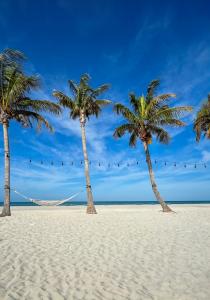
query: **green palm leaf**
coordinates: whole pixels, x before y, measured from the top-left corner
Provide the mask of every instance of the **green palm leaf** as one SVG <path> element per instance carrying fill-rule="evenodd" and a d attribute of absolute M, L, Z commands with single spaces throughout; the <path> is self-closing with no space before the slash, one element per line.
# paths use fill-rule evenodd
<path fill-rule="evenodd" d="M 149 85 L 147 90 L 147 94 L 146 99 L 144 96 L 136 97 L 134 93 L 129 94 L 130 99 L 131 109 L 127 107 L 120 103 L 114 104 L 114 111 L 118 114 L 123 116 L 126 120 L 126 129 L 128 124 L 132 125 L 135 131 L 128 131 L 133 135 L 131 140 L 131 145 L 135 145 L 132 142 L 133 139 L 135 142 L 134 135 L 135 135 L 137 139 L 150 143 L 152 138 L 152 136 L 156 136 L 157 140 L 162 143 L 168 143 L 170 139 L 169 135 L 163 127 L 168 126 L 174 126 L 178 127 L 183 126 L 186 124 L 179 118 L 183 117 L 186 112 L 192 111 L 192 107 L 188 106 L 170 107 L 167 103 L 170 99 L 176 96 L 174 93 L 169 93 L 158 95 L 154 95 L 159 84 L 159 80 L 153 80 Z M 123 129 L 124 129 L 123 125 L 116 129 L 114 135 L 116 137 L 121 137 L 124 133 Z"/>
<path fill-rule="evenodd" d="M 119 103 L 118 103 L 114 105 L 114 111 L 118 114 L 120 114 L 125 118 L 130 121 L 135 123 L 137 121 L 135 113 L 133 113 L 130 109 Z"/>
<path fill-rule="evenodd" d="M 70 89 L 73 95 L 72 98 L 59 91 L 54 91 L 53 94 L 59 101 L 59 104 L 64 107 L 70 109 L 70 117 L 74 119 L 80 118 L 82 113 L 88 120 L 91 115 L 98 117 L 101 111 L 101 107 L 107 105 L 111 103 L 111 101 L 106 99 L 98 99 L 99 95 L 107 90 L 109 86 L 108 84 L 104 84 L 95 89 L 89 85 L 90 76 L 87 74 L 83 74 L 80 79 L 79 84 L 78 84 L 71 80 L 68 81 Z"/>
<path fill-rule="evenodd" d="M 157 79 L 152 81 L 151 82 L 148 87 L 147 89 L 147 93 L 146 98 L 149 102 L 151 98 L 153 98 L 155 92 L 160 83 L 161 82 Z"/>
<path fill-rule="evenodd" d="M 63 93 L 59 91 L 54 91 L 53 94 L 53 96 L 57 98 L 59 100 L 59 104 L 65 108 L 68 108 L 73 109 L 75 105 L 74 101 L 69 97 Z"/>
<path fill-rule="evenodd" d="M 124 124 L 115 129 L 114 136 L 115 138 L 119 138 L 121 137 L 127 132 L 131 133 L 135 128 L 133 125 L 134 124 Z"/>
<path fill-rule="evenodd" d="M 2 86 L 0 86 L 0 107 L 3 112 L 5 117 L 7 120 L 14 119 L 18 121 L 25 126 L 30 125 L 33 123 L 32 121 L 36 120 L 39 129 L 43 123 L 48 129 L 52 130 L 52 126 L 48 122 L 41 114 L 42 112 L 55 114 L 58 115 L 61 111 L 60 106 L 48 100 L 33 100 L 29 97 L 29 93 L 34 90 L 40 87 L 40 79 L 36 76 L 28 76 L 18 67 L 14 65 L 9 65 L 4 68 L 1 75 L 2 81 Z M 22 58 L 21 54 L 18 51 L 13 54 L 18 59 Z M 9 50 L 8 53 L 9 56 Z"/>
<path fill-rule="evenodd" d="M 199 141 L 201 137 L 201 136 L 203 132 L 204 137 L 210 139 L 210 95 L 208 95 L 208 97 L 207 101 L 204 102 L 197 114 L 196 118 L 194 122 L 194 127 L 193 127 L 196 134 L 196 141 Z"/>
<path fill-rule="evenodd" d="M 44 126 L 51 131 L 53 131 L 53 128 L 45 118 L 39 114 L 35 112 L 26 110 L 16 110 L 13 116 L 13 118 L 17 120 L 19 122 L 25 127 L 33 127 L 33 122 L 36 122 L 37 124 L 37 130 L 41 130 L 42 125 L 46 125 Z"/>

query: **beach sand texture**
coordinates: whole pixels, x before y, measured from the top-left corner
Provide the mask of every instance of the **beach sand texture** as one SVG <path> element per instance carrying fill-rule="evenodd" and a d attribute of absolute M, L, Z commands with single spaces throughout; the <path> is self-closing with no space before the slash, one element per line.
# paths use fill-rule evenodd
<path fill-rule="evenodd" d="M 97 206 L 98 215 L 85 215 L 85 207 L 58 207 L 54 208 L 32 207 L 19 207 L 13 208 L 13 217 L 0 219 L 0 299 L 28 299 L 51 299 L 55 300 L 66 299 L 75 300 L 84 299 L 90 300 L 111 299 L 115 300 L 128 299 L 145 300 L 149 299 L 166 300 L 205 300 L 210 299 L 210 206 L 199 205 L 195 206 L 174 205 L 172 209 L 177 210 L 176 214 L 161 214 L 159 206 Z"/>

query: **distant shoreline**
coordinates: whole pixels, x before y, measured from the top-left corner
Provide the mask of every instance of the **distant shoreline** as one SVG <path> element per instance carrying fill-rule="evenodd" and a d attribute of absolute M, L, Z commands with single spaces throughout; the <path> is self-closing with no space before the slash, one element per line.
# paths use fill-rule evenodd
<path fill-rule="evenodd" d="M 158 205 L 160 204 L 156 201 L 97 201 L 96 200 L 95 205 L 104 206 L 111 206 L 111 205 L 115 206 L 120 205 L 118 206 L 131 205 L 147 205 L 145 206 L 154 205 Z M 206 200 L 208 201 L 170 201 L 166 202 L 169 204 L 182 205 L 205 204 L 210 204 L 210 200 Z M 35 206 L 39 206 L 36 204 L 31 202 L 23 201 L 17 202 L 19 201 L 14 201 L 16 202 L 11 202 L 11 206 Z M 73 202 L 65 202 L 67 203 L 60 205 L 63 206 L 86 206 L 86 202 L 84 201 L 77 201 Z M 3 206 L 3 202 L 0 202 L 0 206 Z"/>

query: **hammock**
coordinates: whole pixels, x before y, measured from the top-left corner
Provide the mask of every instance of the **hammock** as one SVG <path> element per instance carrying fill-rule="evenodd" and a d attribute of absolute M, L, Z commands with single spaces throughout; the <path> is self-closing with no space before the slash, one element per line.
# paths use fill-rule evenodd
<path fill-rule="evenodd" d="M 22 194 L 16 190 L 14 188 L 14 192 L 23 198 L 32 202 L 38 205 L 43 206 L 57 206 L 62 204 L 76 197 L 79 193 L 79 192 L 73 195 L 68 198 L 61 200 L 44 200 L 34 199 L 26 196 Z"/>

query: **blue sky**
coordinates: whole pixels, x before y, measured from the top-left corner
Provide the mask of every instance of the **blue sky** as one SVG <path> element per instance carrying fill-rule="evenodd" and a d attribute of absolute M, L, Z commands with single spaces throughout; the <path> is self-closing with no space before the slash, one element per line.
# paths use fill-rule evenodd
<path fill-rule="evenodd" d="M 103 97 L 128 104 L 128 93 L 132 91 L 139 95 L 145 92 L 148 83 L 153 79 L 159 78 L 161 82 L 159 92 L 172 92 L 178 94 L 172 105 L 186 104 L 195 106 L 194 113 L 184 118 L 188 125 L 184 128 L 170 130 L 172 140 L 169 145 L 158 145 L 155 141 L 151 146 L 151 153 L 153 160 L 158 159 L 154 168 L 160 191 L 166 200 L 210 200 L 209 186 L 210 174 L 210 142 L 204 139 L 197 145 L 192 128 L 192 122 L 197 110 L 210 91 L 210 5 L 209 1 L 192 1 L 189 6 L 188 1 L 114 1 L 84 1 L 56 0 L 50 1 L 0 0 L 0 50 L 8 47 L 22 50 L 29 58 L 26 68 L 29 74 L 39 74 L 42 80 L 42 89 L 34 94 L 34 98 L 50 99 L 56 101 L 52 96 L 52 90 L 57 89 L 68 93 L 67 80 L 72 79 L 77 81 L 82 73 L 88 73 L 92 76 L 91 84 L 95 86 L 105 83 L 111 83 L 111 88 Z M 85 183 L 81 164 L 82 156 L 79 123 L 68 119 L 68 113 L 64 112 L 63 116 L 58 118 L 47 116 L 56 130 L 53 135 L 44 130 L 38 134 L 33 129 L 24 129 L 14 122 L 10 127 L 10 133 L 12 164 L 12 186 L 24 193 L 33 197 L 52 198 L 62 198 L 84 187 Z M 111 107 L 106 109 L 98 120 L 94 118 L 88 123 L 87 134 L 89 155 L 91 162 L 91 177 L 95 200 L 154 200 L 149 181 L 142 145 L 138 143 L 137 149 L 128 148 L 128 136 L 116 141 L 112 136 L 114 129 L 122 120 L 113 113 Z M 1 129 L 0 139 L 1 165 L 0 177 L 3 189 L 3 146 Z M 77 200 L 85 200 L 86 194 L 82 193 Z M 13 195 L 13 200 L 20 200 L 17 196 Z M 202 167 L 205 161 L 208 168 Z M 198 164 L 195 170 L 194 163 Z M 64 160 L 64 166 L 60 165 Z M 70 161 L 74 161 L 73 167 Z M 166 167 L 163 161 L 167 161 Z M 183 167 L 187 162 L 187 168 Z M 39 163 L 42 159 L 44 164 Z M 107 167 L 110 162 L 111 168 Z M 120 167 L 116 165 L 119 161 Z M 54 165 L 49 164 L 53 161 Z"/>

